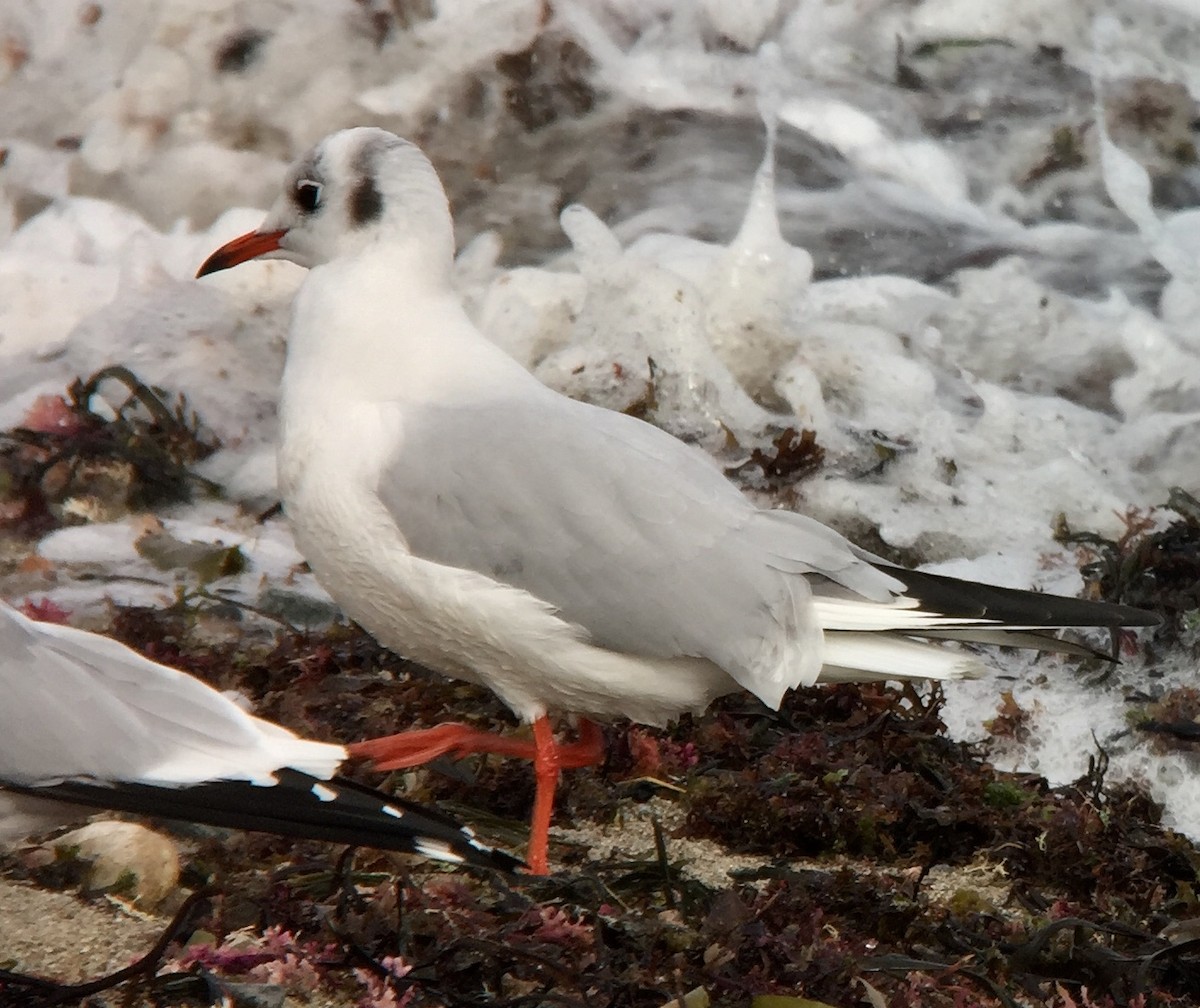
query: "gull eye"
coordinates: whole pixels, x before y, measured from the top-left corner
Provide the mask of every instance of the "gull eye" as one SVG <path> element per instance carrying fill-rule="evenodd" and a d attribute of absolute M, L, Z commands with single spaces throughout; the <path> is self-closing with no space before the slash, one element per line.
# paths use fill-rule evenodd
<path fill-rule="evenodd" d="M 322 187 L 320 183 L 307 179 L 301 179 L 296 183 L 295 194 L 295 200 L 300 209 L 307 213 L 312 213 L 320 206 Z"/>

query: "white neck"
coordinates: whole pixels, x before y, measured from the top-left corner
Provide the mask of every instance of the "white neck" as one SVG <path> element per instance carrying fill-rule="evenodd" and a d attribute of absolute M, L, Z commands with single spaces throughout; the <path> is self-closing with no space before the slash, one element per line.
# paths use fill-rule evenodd
<path fill-rule="evenodd" d="M 472 325 L 450 284 L 449 265 L 421 258 L 411 248 L 372 248 L 357 256 L 339 259 L 312 269 L 295 302 L 283 386 L 283 413 L 314 399 L 406 403 L 462 400 L 464 394 L 475 397 L 499 394 L 524 380 L 539 385 L 523 368 L 488 340 Z"/>

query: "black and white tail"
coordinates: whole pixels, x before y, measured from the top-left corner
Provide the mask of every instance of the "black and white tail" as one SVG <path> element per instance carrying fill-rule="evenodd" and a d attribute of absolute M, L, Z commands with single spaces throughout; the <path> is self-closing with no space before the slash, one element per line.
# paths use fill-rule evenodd
<path fill-rule="evenodd" d="M 951 640 L 1088 656 L 1107 656 L 1084 644 L 1057 637 L 1057 631 L 1074 628 L 1099 628 L 1111 630 L 1159 625 L 1161 621 L 1157 615 L 1131 607 L 1001 587 L 897 567 L 862 552 L 860 557 L 902 584 L 905 592 L 889 602 L 872 601 L 842 590 L 819 595 L 814 599 L 825 640 L 825 662 L 820 681 L 855 681 L 906 678 L 954 679 L 979 676 L 985 667 L 970 653 L 942 648 L 928 641 Z"/>

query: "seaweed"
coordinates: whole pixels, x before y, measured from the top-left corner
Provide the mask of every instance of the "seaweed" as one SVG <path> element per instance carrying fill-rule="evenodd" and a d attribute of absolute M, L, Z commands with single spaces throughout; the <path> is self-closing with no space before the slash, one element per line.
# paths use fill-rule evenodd
<path fill-rule="evenodd" d="M 1090 532 L 1071 529 L 1061 515 L 1054 536 L 1059 542 L 1080 548 L 1081 572 L 1093 597 L 1161 612 L 1165 620 L 1153 637 L 1161 645 L 1180 643 L 1200 607 L 1200 502 L 1179 487 L 1172 488 L 1165 504 L 1149 512 L 1131 509 L 1121 516 L 1126 530 L 1115 540 Z"/>
<path fill-rule="evenodd" d="M 220 445 L 182 395 L 172 399 L 162 390 L 150 387 L 124 366 L 114 365 L 100 370 L 85 380 L 75 379 L 64 396 L 42 396 L 26 415 L 24 425 L 0 434 L 0 523 L 28 533 L 40 533 L 69 522 L 112 518 L 124 513 L 192 500 L 195 489 L 214 495 L 220 488 L 191 471 L 191 466 L 212 454 Z M 112 380 L 124 385 L 129 395 L 108 416 L 92 407 L 101 385 Z"/>
<path fill-rule="evenodd" d="M 794 692 L 778 713 L 736 694 L 664 730 L 620 723 L 606 727 L 610 755 L 602 766 L 564 775 L 556 817 L 618 838 L 614 851 L 602 856 L 577 842 L 554 844 L 558 875 L 510 880 L 488 873 L 467 874 L 389 854 L 358 850 L 351 858 L 323 845 L 256 835 L 203 834 L 190 845 L 187 884 L 215 889 L 186 942 L 169 945 L 165 959 L 187 977 L 129 978 L 165 1003 L 202 996 L 202 977 L 226 992 L 273 984 L 333 1004 L 432 1006 L 533 1005 L 660 1008 L 671 1001 L 725 1008 L 810 1002 L 841 1005 L 865 1000 L 891 1008 L 1034 1005 L 1103 1008 L 1186 1005 L 1200 1001 L 1200 943 L 1190 938 L 1200 851 L 1161 823 L 1161 811 L 1139 784 L 1109 782 L 1102 750 L 1080 781 L 1056 788 L 1034 774 L 1003 773 L 989 763 L 987 748 L 945 738 L 939 689 L 841 685 Z M 320 636 L 280 627 L 273 640 L 207 644 L 194 633 L 193 611 L 117 610 L 113 632 L 123 640 L 219 685 L 247 693 L 264 714 L 315 737 L 359 738 L 453 718 L 511 731 L 510 717 L 487 691 L 442 679 L 384 650 L 355 626 L 341 625 Z M 472 757 L 400 775 L 412 796 L 451 808 L 490 842 L 520 844 L 532 794 L 529 767 L 521 762 Z M 652 848 L 633 856 L 622 849 L 617 823 L 646 798 L 637 789 L 657 777 Z M 720 878 L 695 872 L 696 845 L 708 839 L 754 860 Z M 1011 704 L 1000 704 L 1000 717 L 1022 724 Z"/>
<path fill-rule="evenodd" d="M 782 431 L 772 440 L 770 453 L 755 446 L 748 460 L 732 468 L 726 469 L 726 475 L 732 477 L 742 476 L 756 468 L 761 471 L 762 477 L 768 487 L 777 487 L 791 483 L 819 469 L 824 462 L 825 450 L 817 443 L 815 431 L 806 429 L 799 431 L 790 427 Z"/>

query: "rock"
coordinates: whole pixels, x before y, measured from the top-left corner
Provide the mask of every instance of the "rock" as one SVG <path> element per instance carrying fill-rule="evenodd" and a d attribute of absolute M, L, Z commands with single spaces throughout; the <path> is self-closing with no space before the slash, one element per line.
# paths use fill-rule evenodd
<path fill-rule="evenodd" d="M 159 905 L 176 887 L 180 870 L 179 855 L 175 844 L 169 839 L 137 823 L 110 820 L 91 823 L 54 840 L 55 849 L 88 864 L 84 877 L 84 885 L 88 890 L 108 892 L 130 898 L 142 909 L 149 910 Z"/>

